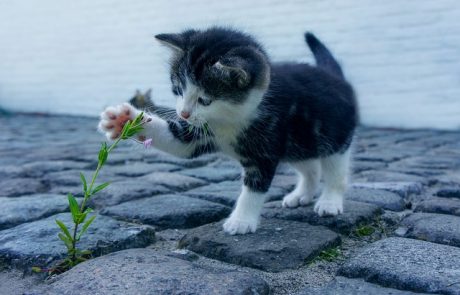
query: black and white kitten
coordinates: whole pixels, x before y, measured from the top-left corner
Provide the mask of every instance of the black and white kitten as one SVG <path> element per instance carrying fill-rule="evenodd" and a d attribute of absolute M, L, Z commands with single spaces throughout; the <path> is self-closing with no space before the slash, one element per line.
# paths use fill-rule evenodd
<path fill-rule="evenodd" d="M 336 215 L 343 212 L 343 196 L 346 189 L 350 157 L 350 146 L 358 118 L 357 107 L 352 87 L 345 81 L 341 68 L 326 47 L 312 33 L 306 33 L 305 38 L 316 59 L 317 66 L 295 63 L 271 63 L 262 46 L 250 36 L 232 29 L 214 27 L 203 31 L 189 30 L 179 34 L 160 34 L 155 37 L 173 51 L 170 74 L 173 92 L 177 99 L 176 110 L 164 108 L 152 108 L 152 112 L 146 115 L 150 120 L 145 126 L 141 139 L 152 138 L 156 148 L 181 157 L 193 158 L 205 153 L 220 151 L 238 160 L 244 168 L 244 181 L 241 193 L 233 211 L 224 224 L 224 230 L 230 234 L 243 234 L 255 231 L 265 199 L 264 193 L 268 190 L 278 164 L 282 161 L 290 163 L 300 175 L 295 190 L 284 197 L 283 202 L 284 207 L 295 207 L 312 203 L 321 175 L 324 182 L 324 189 L 313 209 L 320 215 Z M 125 121 L 134 118 L 140 111 L 125 103 L 116 107 L 109 107 L 102 113 L 99 129 L 112 139 L 117 138 Z"/>

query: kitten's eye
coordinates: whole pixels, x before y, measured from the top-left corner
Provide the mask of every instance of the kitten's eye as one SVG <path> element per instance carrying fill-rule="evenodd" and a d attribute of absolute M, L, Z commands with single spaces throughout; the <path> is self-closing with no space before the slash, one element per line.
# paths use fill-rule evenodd
<path fill-rule="evenodd" d="M 198 97 L 198 103 L 204 106 L 206 106 L 210 105 L 212 101 L 210 100 L 203 99 L 202 97 Z"/>
<path fill-rule="evenodd" d="M 174 86 L 172 90 L 173 94 L 177 96 L 182 96 L 183 94 L 182 89 L 180 87 L 176 86 Z"/>

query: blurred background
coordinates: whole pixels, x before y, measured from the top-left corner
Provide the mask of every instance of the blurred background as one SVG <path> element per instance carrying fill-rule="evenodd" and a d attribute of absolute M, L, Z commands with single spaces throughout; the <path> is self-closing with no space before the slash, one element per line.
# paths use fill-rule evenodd
<path fill-rule="evenodd" d="M 106 106 L 126 101 L 139 89 L 143 91 L 152 88 L 154 102 L 174 106 L 170 86 L 168 68 L 169 52 L 155 41 L 153 36 L 159 33 L 176 32 L 189 28 L 205 28 L 211 25 L 230 25 L 255 35 L 265 46 L 273 61 L 312 61 L 312 56 L 303 40 L 303 33 L 307 30 L 314 32 L 333 52 L 344 67 L 345 74 L 355 87 L 359 97 L 363 124 L 388 127 L 460 129 L 460 4 L 457 0 L 381 1 L 362 0 L 282 1 L 243 0 L 221 1 L 151 0 L 124 1 L 118 0 L 98 0 L 60 1 L 56 0 L 26 1 L 2 0 L 0 4 L 0 108 L 11 111 L 38 112 L 95 116 Z"/>

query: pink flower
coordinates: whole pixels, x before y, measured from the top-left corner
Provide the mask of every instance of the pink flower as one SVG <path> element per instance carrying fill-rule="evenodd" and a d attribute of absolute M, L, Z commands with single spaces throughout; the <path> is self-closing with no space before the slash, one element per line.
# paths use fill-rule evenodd
<path fill-rule="evenodd" d="M 152 139 L 150 138 L 143 141 L 144 148 L 150 148 L 152 144 Z"/>

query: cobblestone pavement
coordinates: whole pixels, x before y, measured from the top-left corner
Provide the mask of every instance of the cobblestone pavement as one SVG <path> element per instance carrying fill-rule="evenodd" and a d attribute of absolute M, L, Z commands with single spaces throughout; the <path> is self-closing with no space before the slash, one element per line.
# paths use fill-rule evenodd
<path fill-rule="evenodd" d="M 103 137 L 95 131 L 96 119 L 58 116 L 17 115 L 0 118 L 0 294 L 303 294 L 408 294 L 421 293 L 460 294 L 460 132 L 360 128 L 355 143 L 352 181 L 345 204 L 345 213 L 337 217 L 318 218 L 310 206 L 293 209 L 281 208 L 280 200 L 295 184 L 295 175 L 287 166 L 281 166 L 271 188 L 259 230 L 254 235 L 228 236 L 221 231 L 222 220 L 229 214 L 240 190 L 240 169 L 237 163 L 220 155 L 210 155 L 192 160 L 179 159 L 153 150 L 146 151 L 138 145 L 125 143 L 113 152 L 100 176 L 100 181 L 111 181 L 109 188 L 93 198 L 91 205 L 99 215 L 80 245 L 92 250 L 96 257 L 59 276 L 44 281 L 42 276 L 30 273 L 31 266 L 49 266 L 65 255 L 65 249 L 57 237 L 56 218 L 69 222 L 65 193 L 71 192 L 80 197 L 80 170 L 89 177 L 96 164 L 96 155 Z"/>

